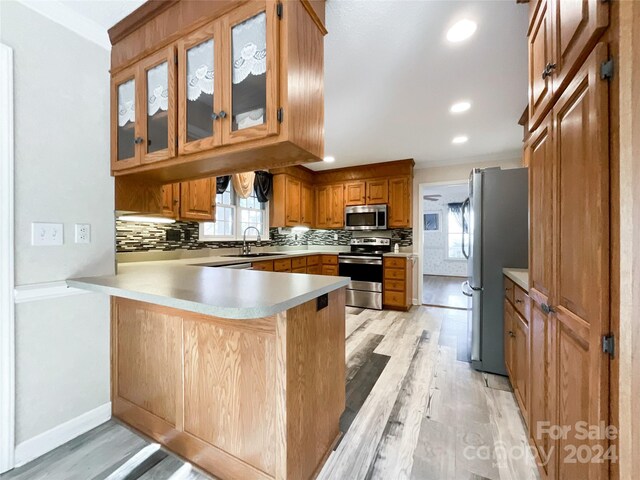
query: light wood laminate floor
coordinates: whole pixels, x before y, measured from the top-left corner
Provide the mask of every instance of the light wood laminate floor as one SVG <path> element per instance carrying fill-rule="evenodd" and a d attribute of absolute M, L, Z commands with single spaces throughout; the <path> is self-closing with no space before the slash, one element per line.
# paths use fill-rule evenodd
<path fill-rule="evenodd" d="M 521 418 L 507 378 L 475 372 L 467 362 L 458 360 L 458 325 L 466 320 L 466 312 L 439 308 L 415 307 L 409 312 L 378 311 L 347 308 L 346 326 L 347 374 L 347 407 L 341 421 L 343 436 L 318 476 L 321 480 L 394 479 L 447 480 L 511 479 L 522 480 L 539 478 L 529 450 Z M 1 476 L 1 480 L 88 479 L 199 480 L 210 478 L 116 422 L 110 421 L 33 462 Z"/>
<path fill-rule="evenodd" d="M 461 285 L 466 279 L 462 277 L 441 276 L 431 275 L 423 275 L 423 296 L 422 303 L 427 306 L 431 306 L 460 309 L 469 309 L 468 297 L 464 296 L 461 289 Z"/>

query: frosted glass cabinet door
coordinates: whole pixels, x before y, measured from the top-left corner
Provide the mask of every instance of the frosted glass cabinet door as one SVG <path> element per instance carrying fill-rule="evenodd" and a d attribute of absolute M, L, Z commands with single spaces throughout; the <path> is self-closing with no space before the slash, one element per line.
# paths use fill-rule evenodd
<path fill-rule="evenodd" d="M 113 170 L 125 169 L 139 164 L 139 156 L 140 132 L 137 120 L 139 115 L 138 94 L 139 83 L 136 77 L 136 68 L 131 68 L 118 73 L 112 77 L 111 86 L 111 164 Z"/>
<path fill-rule="evenodd" d="M 179 153 L 188 153 L 208 149 L 220 144 L 221 134 L 221 120 L 227 114 L 221 111 L 219 90 L 216 78 L 216 70 L 219 45 L 218 40 L 219 22 L 216 21 L 206 25 L 183 39 L 179 43 L 179 96 L 181 107 L 179 111 Z"/>
<path fill-rule="evenodd" d="M 117 135 L 118 139 L 117 158 L 118 161 L 126 160 L 135 156 L 135 140 L 136 142 L 135 127 L 136 116 L 135 109 L 135 79 L 131 79 L 118 85 L 117 89 L 118 117 Z"/>
<path fill-rule="evenodd" d="M 141 70 L 145 75 L 142 79 L 144 90 L 144 95 L 141 101 L 144 109 L 144 115 L 141 119 L 141 136 L 144 140 L 141 144 L 144 153 L 143 162 L 147 163 L 165 159 L 175 156 L 176 151 L 175 132 L 175 104 L 176 106 L 174 48 L 170 47 L 142 61 Z"/>
<path fill-rule="evenodd" d="M 250 139 L 277 133 L 277 105 L 275 105 L 277 72 L 277 27 L 275 10 L 276 6 L 275 2 L 252 2 L 231 12 L 228 17 L 225 26 L 225 40 L 230 41 L 230 47 L 227 51 L 229 65 L 227 65 L 228 78 L 224 84 L 227 88 L 230 110 L 230 117 L 225 129 L 225 143 Z"/>

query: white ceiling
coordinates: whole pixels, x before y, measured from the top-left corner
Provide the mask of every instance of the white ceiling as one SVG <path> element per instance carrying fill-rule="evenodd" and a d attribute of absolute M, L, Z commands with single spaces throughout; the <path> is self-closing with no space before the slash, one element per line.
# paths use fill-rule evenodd
<path fill-rule="evenodd" d="M 329 33 L 325 38 L 325 153 L 336 158 L 335 164 L 317 163 L 310 166 L 315 170 L 409 158 L 416 159 L 416 167 L 465 163 L 475 160 L 520 155 L 522 129 L 516 124 L 527 102 L 527 69 L 526 32 L 528 6 L 516 4 L 515 0 L 437 1 L 399 0 L 328 0 L 326 22 Z M 97 32 L 106 39 L 106 30 L 144 2 L 140 0 L 50 0 L 47 4 L 73 14 L 73 19 L 86 18 L 85 28 L 72 28 L 80 33 L 92 25 L 105 30 Z M 458 44 L 448 43 L 445 36 L 448 27 L 460 18 L 470 18 L 478 23 L 477 31 L 470 39 Z M 471 101 L 473 107 L 467 112 L 453 116 L 448 110 L 451 104 L 462 99 Z M 467 144 L 451 145 L 451 138 L 463 134 L 469 137 Z"/>

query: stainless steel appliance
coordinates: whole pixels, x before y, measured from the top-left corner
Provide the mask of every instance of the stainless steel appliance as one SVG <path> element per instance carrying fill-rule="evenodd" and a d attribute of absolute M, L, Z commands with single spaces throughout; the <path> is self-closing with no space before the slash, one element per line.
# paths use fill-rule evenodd
<path fill-rule="evenodd" d="M 391 251 L 391 243 L 389 238 L 355 238 L 350 241 L 351 251 L 339 253 L 339 275 L 349 277 L 351 280 L 346 291 L 346 304 L 350 306 L 369 308 L 378 310 L 382 309 L 383 256 L 383 254 Z"/>
<path fill-rule="evenodd" d="M 387 205 L 363 205 L 359 206 L 349 206 L 345 207 L 345 230 L 383 230 L 387 229 Z"/>
<path fill-rule="evenodd" d="M 477 370 L 506 375 L 504 360 L 504 322 L 503 313 L 504 297 L 502 268 L 528 268 L 528 172 L 526 168 L 512 169 L 489 168 L 485 169 L 475 169 L 471 172 L 469 182 L 469 196 L 462 206 L 463 231 L 462 236 L 462 251 L 467 260 L 468 279 L 462 285 L 463 293 L 470 299 L 470 308 L 468 317 L 470 358 L 473 367 Z"/>

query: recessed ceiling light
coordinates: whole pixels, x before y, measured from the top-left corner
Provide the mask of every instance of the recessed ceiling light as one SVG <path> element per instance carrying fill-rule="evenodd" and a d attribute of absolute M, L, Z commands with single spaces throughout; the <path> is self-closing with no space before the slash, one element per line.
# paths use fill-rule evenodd
<path fill-rule="evenodd" d="M 468 137 L 463 135 L 461 135 L 453 138 L 452 141 L 453 144 L 462 144 L 467 142 L 468 141 Z"/>
<path fill-rule="evenodd" d="M 453 43 L 457 43 L 465 40 L 474 34 L 477 28 L 477 24 L 472 21 L 467 19 L 463 19 L 455 23 L 447 32 L 447 39 Z"/>
<path fill-rule="evenodd" d="M 335 158 L 332 156 L 328 156 L 324 157 L 324 162 L 328 163 L 332 163 L 335 162 Z"/>
<path fill-rule="evenodd" d="M 450 112 L 453 113 L 461 113 L 466 111 L 469 110 L 471 105 L 470 102 L 465 101 L 461 101 L 461 102 L 454 103 L 450 108 Z"/>

